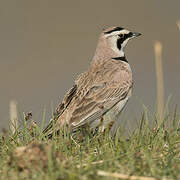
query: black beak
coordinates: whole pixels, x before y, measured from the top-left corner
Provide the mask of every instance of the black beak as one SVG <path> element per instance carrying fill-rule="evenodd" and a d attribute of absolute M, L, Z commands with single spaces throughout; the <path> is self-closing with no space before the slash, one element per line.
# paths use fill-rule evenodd
<path fill-rule="evenodd" d="M 132 37 L 138 37 L 139 36 L 143 34 L 137 32 L 133 32 L 132 35 Z"/>

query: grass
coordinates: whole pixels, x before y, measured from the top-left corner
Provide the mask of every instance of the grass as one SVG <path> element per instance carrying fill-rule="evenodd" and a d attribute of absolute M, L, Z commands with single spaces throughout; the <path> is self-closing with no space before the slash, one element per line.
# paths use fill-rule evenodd
<path fill-rule="evenodd" d="M 162 46 L 160 42 L 154 43 L 155 52 L 157 83 L 157 104 L 158 106 L 156 114 L 149 113 L 146 108 L 143 114 L 139 119 L 139 123 L 135 131 L 128 137 L 125 131 L 119 130 L 116 137 L 110 137 L 108 132 L 98 133 L 93 136 L 89 133 L 83 134 L 79 134 L 73 138 L 66 128 L 58 137 L 54 135 L 52 140 L 48 140 L 42 132 L 45 116 L 43 115 L 42 125 L 38 127 L 35 122 L 31 120 L 32 114 L 28 113 L 20 122 L 16 122 L 21 119 L 17 115 L 15 104 L 10 105 L 10 111 L 14 114 L 11 118 L 10 128 L 11 132 L 4 130 L 0 138 L 0 179 L 44 179 L 73 180 L 102 179 L 106 180 L 117 179 L 137 179 L 141 180 L 168 179 L 180 179 L 180 113 L 177 109 L 173 112 L 165 114 L 164 100 L 163 73 L 162 60 L 161 56 L 162 52 Z M 178 20 L 177 24 L 180 30 L 180 23 Z M 19 129 L 16 125 L 20 125 Z"/>
<path fill-rule="evenodd" d="M 134 131 L 130 137 L 125 136 L 120 130 L 116 137 L 111 138 L 107 132 L 95 135 L 87 134 L 82 137 L 80 133 L 76 138 L 71 136 L 67 129 L 65 133 L 58 136 L 54 136 L 52 140 L 47 140 L 42 133 L 42 129 L 32 123 L 29 118 L 32 114 L 29 114 L 20 122 L 21 126 L 13 135 L 5 131 L 0 137 L 0 169 L 1 179 L 53 179 L 76 180 L 80 179 L 84 180 L 89 179 L 124 179 L 128 177 L 132 179 L 147 179 L 147 177 L 152 177 L 160 179 L 162 178 L 171 179 L 180 179 L 180 125 L 180 112 L 176 109 L 174 113 L 168 114 L 165 117 L 163 123 L 158 127 L 157 118 L 146 111 L 143 114 L 139 121 L 138 128 Z M 150 119 L 153 123 L 149 124 Z"/>

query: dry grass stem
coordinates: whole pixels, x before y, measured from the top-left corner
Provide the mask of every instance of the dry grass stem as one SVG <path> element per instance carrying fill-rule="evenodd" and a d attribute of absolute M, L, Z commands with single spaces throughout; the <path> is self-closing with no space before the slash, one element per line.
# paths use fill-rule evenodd
<path fill-rule="evenodd" d="M 178 22 L 177 20 L 177 25 L 180 31 L 180 19 Z"/>
<path fill-rule="evenodd" d="M 157 178 L 150 177 L 138 176 L 131 176 L 123 174 L 117 173 L 111 173 L 99 170 L 98 172 L 97 170 L 97 174 L 100 176 L 103 176 L 117 178 L 123 179 L 134 180 L 156 180 Z M 171 180 L 169 179 L 164 179 L 163 177 L 163 180 Z"/>
<path fill-rule="evenodd" d="M 89 164 L 94 165 L 105 163 L 104 162 L 103 160 L 102 160 L 98 161 L 96 161 Z M 77 168 L 85 167 L 89 165 L 85 163 L 81 165 L 77 165 Z"/>
<path fill-rule="evenodd" d="M 17 102 L 15 100 L 11 100 L 9 106 L 10 120 L 10 129 L 12 133 L 13 134 L 14 134 L 18 126 L 18 119 L 17 106 Z"/>
<path fill-rule="evenodd" d="M 74 140 L 72 136 L 71 135 L 71 139 L 80 149 L 80 145 Z"/>
<path fill-rule="evenodd" d="M 163 115 L 164 99 L 164 88 L 163 75 L 162 58 L 162 44 L 158 41 L 156 41 L 154 45 L 155 57 L 156 74 L 157 82 L 157 110 L 159 118 L 159 125 L 162 121 Z"/>

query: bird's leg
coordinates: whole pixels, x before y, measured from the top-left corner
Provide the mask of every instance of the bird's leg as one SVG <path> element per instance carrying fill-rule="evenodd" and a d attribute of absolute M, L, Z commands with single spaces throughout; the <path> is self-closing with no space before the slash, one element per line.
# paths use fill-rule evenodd
<path fill-rule="evenodd" d="M 112 120 L 108 125 L 108 129 L 109 131 L 112 127 L 114 123 L 114 120 Z"/>

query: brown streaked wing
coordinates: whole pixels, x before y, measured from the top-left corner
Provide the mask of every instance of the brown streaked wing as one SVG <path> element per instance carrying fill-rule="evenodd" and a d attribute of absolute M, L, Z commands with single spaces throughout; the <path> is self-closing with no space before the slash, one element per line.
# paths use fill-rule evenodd
<path fill-rule="evenodd" d="M 131 88 L 131 84 L 127 83 L 122 83 L 125 85 L 121 86 L 117 85 L 116 88 L 114 85 L 113 88 L 110 84 L 106 83 L 102 86 L 93 86 L 82 100 L 83 101 L 79 103 L 79 105 L 74 111 L 71 118 L 70 123 L 72 123 L 73 128 L 76 128 L 86 124 L 91 124 L 94 120 L 98 119 L 112 108 L 120 101 L 127 97 L 128 92 Z"/>

